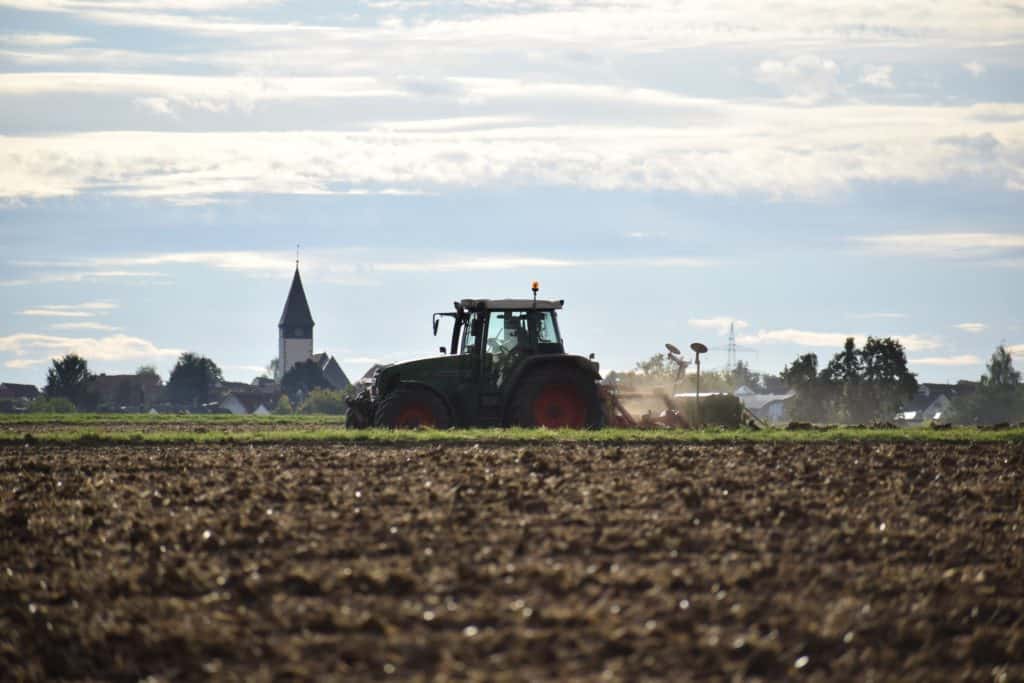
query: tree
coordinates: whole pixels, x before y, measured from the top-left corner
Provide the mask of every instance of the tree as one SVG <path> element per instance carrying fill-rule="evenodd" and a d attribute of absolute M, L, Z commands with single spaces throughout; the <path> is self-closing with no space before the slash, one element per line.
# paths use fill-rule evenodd
<path fill-rule="evenodd" d="M 278 377 L 279 363 L 280 361 L 278 357 L 275 357 L 270 360 L 265 368 L 262 376 L 276 380 Z"/>
<path fill-rule="evenodd" d="M 999 345 L 991 357 L 990 361 L 987 365 L 988 375 L 981 378 L 981 384 L 992 386 L 1010 386 L 1015 387 L 1020 384 L 1022 374 L 1014 369 L 1011 354 L 1003 345 Z"/>
<path fill-rule="evenodd" d="M 960 396 L 953 402 L 952 410 L 957 421 L 976 424 L 992 424 L 1024 421 L 1024 388 L 1021 384 L 1021 372 L 1014 370 L 1011 353 L 1001 344 L 993 353 L 987 366 L 987 374 L 982 376 L 976 392 L 970 395 Z"/>
<path fill-rule="evenodd" d="M 854 411 L 863 421 L 872 420 L 891 420 L 900 410 L 904 402 L 913 398 L 918 388 L 917 376 L 908 370 L 905 352 L 900 342 L 890 337 L 882 339 L 869 337 L 860 352 L 862 388 L 860 397 L 861 404 L 854 407 Z"/>
<path fill-rule="evenodd" d="M 287 395 L 282 394 L 278 401 L 274 411 L 275 414 L 282 415 L 289 415 L 293 413 L 293 408 L 291 403 L 287 396 Z"/>
<path fill-rule="evenodd" d="M 828 403 L 827 398 L 828 385 L 819 378 L 818 367 L 818 359 L 816 354 L 810 353 L 798 357 L 791 365 L 786 365 L 781 373 L 780 377 L 787 387 L 796 392 L 796 396 L 792 400 L 790 411 L 791 416 L 795 419 L 804 421 L 817 422 L 826 420 Z"/>
<path fill-rule="evenodd" d="M 136 369 L 135 373 L 137 377 L 150 379 L 153 383 L 158 386 L 162 384 L 162 379 L 154 365 L 143 365 Z"/>
<path fill-rule="evenodd" d="M 51 398 L 63 397 L 70 401 L 77 407 L 81 407 L 90 402 L 90 397 L 87 386 L 94 376 L 88 369 L 87 360 L 73 353 L 52 361 L 52 365 L 47 374 L 47 383 L 44 389 L 45 394 Z"/>
<path fill-rule="evenodd" d="M 748 364 L 743 361 L 737 361 L 736 365 L 729 374 L 729 380 L 733 390 L 745 386 L 756 392 L 763 388 L 758 374 L 751 371 Z"/>
<path fill-rule="evenodd" d="M 344 415 L 347 411 L 347 405 L 344 400 L 346 392 L 323 389 L 313 389 L 299 407 L 298 412 L 304 414 L 319 414 Z"/>
<path fill-rule="evenodd" d="M 285 374 L 281 381 L 281 388 L 284 393 L 289 396 L 293 404 L 301 403 L 301 397 L 308 396 L 313 389 L 321 388 L 328 389 L 332 387 L 324 376 L 317 363 L 311 359 L 300 363 L 295 363 Z"/>
<path fill-rule="evenodd" d="M 171 403 L 196 407 L 210 401 L 217 387 L 223 380 L 220 368 L 210 359 L 192 352 L 186 352 L 181 354 L 175 366 L 171 371 L 167 387 L 167 393 Z"/>
<path fill-rule="evenodd" d="M 76 412 L 75 406 L 69 399 L 62 397 L 57 397 L 53 398 L 38 398 L 29 405 L 28 412 L 33 413 L 72 413 Z"/>

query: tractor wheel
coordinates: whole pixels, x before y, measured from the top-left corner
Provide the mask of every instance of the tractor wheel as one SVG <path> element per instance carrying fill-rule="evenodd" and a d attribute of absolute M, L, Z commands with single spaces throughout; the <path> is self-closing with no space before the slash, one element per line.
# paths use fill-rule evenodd
<path fill-rule="evenodd" d="M 401 429 L 421 427 L 443 429 L 450 427 L 450 418 L 446 407 L 441 399 L 427 388 L 412 386 L 397 388 L 381 400 L 375 413 L 375 426 L 393 429 Z"/>
<path fill-rule="evenodd" d="M 510 415 L 512 423 L 524 427 L 547 427 L 554 428 L 597 429 L 604 425 L 603 413 L 596 385 L 593 380 L 577 370 L 564 367 L 541 367 L 524 379 L 516 394 Z"/>
<path fill-rule="evenodd" d="M 346 428 L 351 429 L 364 429 L 371 426 L 371 422 L 368 417 L 365 410 L 362 406 L 350 406 L 346 412 L 345 421 Z"/>

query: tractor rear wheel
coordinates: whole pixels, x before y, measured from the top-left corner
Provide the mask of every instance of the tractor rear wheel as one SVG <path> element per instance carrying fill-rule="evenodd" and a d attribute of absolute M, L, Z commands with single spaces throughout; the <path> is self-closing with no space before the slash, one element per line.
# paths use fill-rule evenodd
<path fill-rule="evenodd" d="M 551 366 L 539 368 L 524 379 L 516 393 L 510 416 L 513 424 L 525 427 L 546 427 L 555 428 L 596 429 L 604 426 L 603 412 L 595 383 L 591 378 L 572 368 Z"/>
<path fill-rule="evenodd" d="M 431 391 L 423 387 L 413 386 L 406 387 L 400 386 L 381 399 L 375 413 L 374 426 L 392 429 L 402 429 L 422 427 L 428 428 L 447 429 L 451 422 L 447 408 L 439 397 Z"/>

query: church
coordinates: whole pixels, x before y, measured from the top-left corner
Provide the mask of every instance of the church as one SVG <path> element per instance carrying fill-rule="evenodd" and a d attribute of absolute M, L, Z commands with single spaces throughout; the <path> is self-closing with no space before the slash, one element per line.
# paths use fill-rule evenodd
<path fill-rule="evenodd" d="M 303 286 L 297 261 L 291 286 L 279 322 L 279 350 L 276 379 L 279 383 L 287 371 L 297 364 L 311 360 L 315 361 L 329 384 L 336 390 L 347 389 L 351 383 L 334 357 L 325 352 L 314 354 L 313 330 L 315 325 Z"/>

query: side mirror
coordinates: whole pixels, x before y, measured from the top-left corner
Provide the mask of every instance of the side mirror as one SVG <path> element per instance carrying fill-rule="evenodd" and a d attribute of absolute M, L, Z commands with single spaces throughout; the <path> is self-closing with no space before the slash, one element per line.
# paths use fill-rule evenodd
<path fill-rule="evenodd" d="M 432 318 L 433 335 L 436 336 L 438 331 L 439 325 L 439 320 L 436 315 Z"/>
<path fill-rule="evenodd" d="M 472 335 L 475 337 L 480 337 L 483 332 L 483 318 L 475 318 L 472 323 L 471 328 Z"/>

